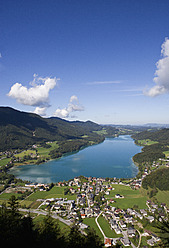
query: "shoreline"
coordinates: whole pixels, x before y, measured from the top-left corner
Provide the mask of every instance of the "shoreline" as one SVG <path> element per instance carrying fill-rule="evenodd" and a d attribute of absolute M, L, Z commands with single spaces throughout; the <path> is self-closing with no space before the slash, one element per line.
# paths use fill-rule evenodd
<path fill-rule="evenodd" d="M 127 167 L 126 170 L 127 173 L 126 176 L 124 171 L 124 175 L 119 175 L 119 170 L 118 168 L 115 174 L 115 175 L 111 172 L 110 172 L 112 176 L 111 177 L 115 177 L 119 179 L 123 178 L 128 179 L 132 179 L 136 177 L 139 172 L 138 165 L 133 161 L 133 157 L 130 158 L 132 163 L 129 166 L 133 167 L 134 173 L 133 171 L 131 176 L 130 173 L 129 174 Z M 89 173 L 85 174 L 81 173 L 81 171 L 79 175 L 77 175 L 77 173 L 72 173 L 70 174 L 70 178 L 65 177 L 65 178 L 54 180 L 54 178 L 50 180 L 50 179 L 48 180 L 47 178 L 51 178 L 53 177 L 51 175 L 47 176 L 46 175 L 46 180 L 43 181 L 47 182 L 45 181 L 55 182 L 61 181 L 68 180 L 74 177 L 81 175 L 89 176 L 107 178 L 105 177 L 110 177 L 109 173 L 108 175 L 103 175 L 107 173 L 100 174 L 100 177 L 96 172 L 96 176 L 92 171 L 91 173 L 89 168 Z M 104 142 L 106 140 L 102 141 L 102 142 L 87 146 L 82 147 L 78 150 L 73 152 L 69 152 L 62 155 L 63 156 L 56 159 L 51 159 L 47 161 L 40 164 L 45 164 L 52 161 L 57 161 L 62 158 L 75 154 L 82 150 L 89 147 L 98 145 Z M 33 163 L 21 164 L 17 165 L 17 167 L 22 167 L 25 165 L 29 166 L 30 164 L 30 169 L 32 168 L 33 170 L 33 166 L 36 166 L 36 168 L 39 168 L 36 164 L 32 162 Z M 36 175 L 31 178 L 36 177 L 35 180 L 27 179 L 21 179 L 23 180 L 27 180 L 37 182 L 39 182 L 39 180 L 37 180 L 36 173 L 34 174 Z M 13 169 L 17 168 L 16 167 L 15 164 L 10 170 L 9 174 L 13 174 Z M 59 162 L 58 172 L 58 174 L 60 178 L 61 169 L 60 164 Z M 42 171 L 42 175 L 43 175 L 44 165 L 43 166 Z M 18 178 L 22 178 L 20 177 L 16 175 L 15 177 Z M 23 177 L 26 177 L 26 174 L 23 174 Z M 43 176 L 38 175 L 41 177 L 41 182 Z M 50 168 L 54 168 L 53 165 L 48 165 L 53 167 Z M 129 137 L 133 140 L 129 134 L 128 137 Z M 118 137 L 112 137 L 112 139 L 116 138 Z M 71 174 L 75 174 L 76 175 L 71 176 Z M 66 174 L 69 175 L 69 172 Z M 57 176 L 57 172 L 55 172 L 56 174 Z M 114 168 L 113 166 L 111 169 L 111 171 L 113 167 Z M 99 168 L 98 166 L 99 170 L 101 167 Z M 64 173 L 66 176 L 65 172 Z M 70 166 L 69 168 L 71 168 Z M 81 168 L 83 168 L 82 166 Z M 103 170 L 102 168 L 101 170 Z M 109 140 L 109 137 L 108 138 Z M 33 171 L 32 172 L 33 174 Z"/>

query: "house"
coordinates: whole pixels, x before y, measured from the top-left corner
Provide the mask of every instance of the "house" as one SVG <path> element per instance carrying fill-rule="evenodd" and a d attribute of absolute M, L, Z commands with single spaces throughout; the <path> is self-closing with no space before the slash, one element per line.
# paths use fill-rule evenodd
<path fill-rule="evenodd" d="M 88 227 L 89 226 L 83 223 L 79 223 L 80 228 L 83 229 L 87 229 Z"/>
<path fill-rule="evenodd" d="M 152 216 L 148 216 L 147 218 L 151 224 L 154 220 L 154 217 Z"/>
<path fill-rule="evenodd" d="M 124 218 L 127 223 L 132 223 L 133 219 L 133 217 L 129 215 L 125 214 L 124 213 Z"/>
<path fill-rule="evenodd" d="M 133 227 L 129 227 L 127 231 L 128 236 L 130 237 L 134 237 L 136 232 L 136 231 Z"/>
<path fill-rule="evenodd" d="M 116 209 L 116 207 L 112 207 L 111 210 L 114 212 Z"/>
<path fill-rule="evenodd" d="M 152 238 L 148 240 L 147 239 L 147 244 L 151 246 L 155 246 L 153 245 L 156 244 L 159 240 L 160 242 L 160 238 L 158 237 L 154 234 L 152 234 Z"/>
<path fill-rule="evenodd" d="M 147 216 L 147 211 L 146 213 L 145 209 L 140 209 L 140 212 L 144 217 Z"/>
<path fill-rule="evenodd" d="M 115 198 L 123 198 L 125 197 L 119 194 L 117 194 L 116 193 Z"/>
<path fill-rule="evenodd" d="M 124 221 L 120 220 L 119 223 L 119 224 L 121 227 L 122 228 L 126 228 L 126 223 L 125 225 Z"/>
<path fill-rule="evenodd" d="M 116 233 L 117 234 L 121 234 L 122 232 L 120 228 L 118 227 L 116 228 L 114 228 L 114 230 Z"/>
<path fill-rule="evenodd" d="M 158 205 L 156 204 L 151 204 L 152 207 L 156 209 L 158 208 Z"/>
<path fill-rule="evenodd" d="M 114 217 L 115 219 L 119 219 L 120 218 L 119 214 L 114 213 Z"/>
<path fill-rule="evenodd" d="M 105 238 L 104 242 L 105 246 L 106 247 L 110 247 L 112 244 L 112 239 L 108 238 Z"/>
<path fill-rule="evenodd" d="M 121 238 L 121 241 L 123 245 L 127 247 L 128 245 L 129 247 L 131 243 L 129 239 L 127 237 L 123 238 L 125 237 Z"/>
<path fill-rule="evenodd" d="M 110 224 L 112 229 L 114 229 L 118 227 L 118 225 L 116 221 L 117 220 L 114 220 L 110 219 Z"/>
<path fill-rule="evenodd" d="M 154 242 L 155 243 L 153 238 L 152 238 L 148 240 L 147 239 L 147 244 L 151 246 L 154 246 Z"/>
<path fill-rule="evenodd" d="M 69 189 L 72 194 L 74 194 L 76 192 L 75 189 L 71 188 Z"/>
<path fill-rule="evenodd" d="M 135 215 L 135 211 L 129 208 L 128 207 L 127 212 L 131 215 Z"/>
<path fill-rule="evenodd" d="M 81 218 L 83 219 L 87 217 L 86 216 L 85 214 L 81 214 Z"/>
<path fill-rule="evenodd" d="M 139 213 L 135 211 L 135 217 L 137 217 L 141 219 L 142 221 L 143 217 L 140 213 Z"/>
<path fill-rule="evenodd" d="M 144 232 L 143 234 L 142 232 L 142 236 L 146 236 L 146 237 L 151 235 L 152 234 L 151 231 L 145 229 Z"/>
<path fill-rule="evenodd" d="M 160 239 L 157 235 L 153 234 L 152 233 L 152 238 L 156 241 L 154 242 L 159 242 L 160 240 Z"/>

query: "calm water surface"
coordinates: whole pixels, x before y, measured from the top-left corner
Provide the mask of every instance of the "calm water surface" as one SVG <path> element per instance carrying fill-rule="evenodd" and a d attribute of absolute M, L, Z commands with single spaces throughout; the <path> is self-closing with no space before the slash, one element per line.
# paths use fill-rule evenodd
<path fill-rule="evenodd" d="M 106 138 L 104 142 L 100 144 L 88 147 L 78 152 L 61 158 L 57 160 L 53 160 L 39 165 L 25 165 L 16 167 L 11 169 L 11 173 L 15 175 L 18 178 L 25 180 L 29 180 L 33 182 L 49 183 L 72 179 L 73 178 L 80 175 L 98 177 L 109 177 L 126 178 L 130 178 L 136 176 L 138 172 L 138 168 L 134 164 L 132 161 L 132 157 L 137 153 L 141 152 L 141 147 L 134 144 L 134 140 L 128 135 L 125 135 L 114 138 Z"/>

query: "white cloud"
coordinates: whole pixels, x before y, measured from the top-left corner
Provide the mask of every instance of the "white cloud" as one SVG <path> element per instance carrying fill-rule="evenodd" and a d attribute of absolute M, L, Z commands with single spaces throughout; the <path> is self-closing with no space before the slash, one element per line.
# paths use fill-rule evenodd
<path fill-rule="evenodd" d="M 57 81 L 60 80 L 55 78 L 57 77 L 52 78 L 48 77 L 44 78 L 39 77 L 38 78 L 36 74 L 34 74 L 34 78 L 32 82 L 28 83 L 32 86 L 28 88 L 20 83 L 16 83 L 11 87 L 10 91 L 7 95 L 17 100 L 17 102 L 18 102 L 25 105 L 39 107 L 49 107 L 49 92 L 57 85 Z"/>
<path fill-rule="evenodd" d="M 2 54 L 0 52 L 0 58 L 2 58 Z"/>
<path fill-rule="evenodd" d="M 77 96 L 74 95 L 70 97 L 70 102 L 71 102 L 75 101 L 78 102 L 78 100 Z"/>
<path fill-rule="evenodd" d="M 74 95 L 70 97 L 69 103 L 67 107 L 62 109 L 60 108 L 56 109 L 56 110 L 53 115 L 56 117 L 65 118 L 69 117 L 69 115 L 73 112 L 80 111 L 84 111 L 84 107 L 79 104 L 78 97 Z"/>
<path fill-rule="evenodd" d="M 147 91 L 144 92 L 146 96 L 147 95 L 153 97 L 159 95 L 167 93 L 169 93 L 169 40 L 167 37 L 161 47 L 161 53 L 162 59 L 159 60 L 156 64 L 157 69 L 155 72 L 155 76 L 153 80 L 154 81 L 156 85 Z"/>
<path fill-rule="evenodd" d="M 35 113 L 41 116 L 46 116 L 46 111 L 47 107 L 36 107 L 34 111 L 34 113 Z"/>

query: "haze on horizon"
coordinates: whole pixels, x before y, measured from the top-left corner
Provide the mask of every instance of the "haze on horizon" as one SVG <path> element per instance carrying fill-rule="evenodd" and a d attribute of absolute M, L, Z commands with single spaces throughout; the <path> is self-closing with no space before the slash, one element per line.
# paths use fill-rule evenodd
<path fill-rule="evenodd" d="M 19 110 L 33 112 L 45 117 L 55 116 L 71 120 L 89 120 L 103 124 L 134 124 L 157 123 L 169 124 L 169 38 L 169 0 L 114 0 L 110 1 L 96 0 L 89 1 L 65 0 L 34 1 L 8 0 L 2 0 L 0 14 L 1 29 L 0 50 L 0 106 L 9 106 Z"/>

